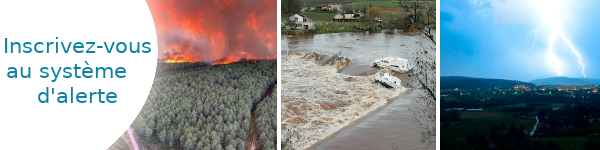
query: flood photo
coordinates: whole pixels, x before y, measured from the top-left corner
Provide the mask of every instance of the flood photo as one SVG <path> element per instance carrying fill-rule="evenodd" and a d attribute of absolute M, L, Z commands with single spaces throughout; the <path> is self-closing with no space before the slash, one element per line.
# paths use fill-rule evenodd
<path fill-rule="evenodd" d="M 360 1 L 356 2 L 336 1 L 282 0 L 281 36 L 282 59 L 281 82 L 281 117 L 282 149 L 435 149 L 436 116 L 436 1 Z"/>
<path fill-rule="evenodd" d="M 548 150 L 585 150 L 600 149 L 600 94 L 598 93 L 600 81 L 600 70 L 597 65 L 599 55 L 596 29 L 600 22 L 595 19 L 600 10 L 600 1 L 580 0 L 575 1 L 559 0 L 489 0 L 475 1 L 465 0 L 463 1 L 442 1 L 440 5 L 440 32 L 442 41 L 440 47 L 440 92 L 441 96 L 440 107 L 440 144 L 441 149 L 525 149 Z"/>

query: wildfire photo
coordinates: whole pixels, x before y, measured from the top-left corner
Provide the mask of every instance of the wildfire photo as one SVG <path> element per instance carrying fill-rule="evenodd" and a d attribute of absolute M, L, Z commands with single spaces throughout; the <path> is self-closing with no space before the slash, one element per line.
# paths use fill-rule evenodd
<path fill-rule="evenodd" d="M 194 62 L 204 62 L 214 64 L 225 64 L 239 61 L 242 59 L 248 60 L 253 59 L 276 59 L 277 53 L 276 41 L 278 27 L 276 26 L 277 18 L 276 10 L 277 0 L 226 0 L 222 1 L 212 0 L 180 0 L 176 1 L 166 0 L 148 0 L 147 2 L 153 17 L 157 34 L 159 51 L 159 61 L 169 63 Z"/>
<path fill-rule="evenodd" d="M 143 108 L 128 129 L 109 149 L 250 149 L 277 149 L 277 42 L 277 0 L 148 0 L 147 3 L 153 17 L 158 41 L 159 58 L 152 87 Z"/>

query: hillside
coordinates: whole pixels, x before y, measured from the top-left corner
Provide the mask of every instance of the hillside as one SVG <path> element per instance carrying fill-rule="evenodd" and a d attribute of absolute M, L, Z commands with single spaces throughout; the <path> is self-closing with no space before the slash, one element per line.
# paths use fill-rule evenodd
<path fill-rule="evenodd" d="M 549 78 L 539 79 L 531 81 L 531 83 L 533 83 L 537 85 L 595 85 L 600 84 L 600 80 L 598 79 L 578 78 L 558 77 L 553 77 Z"/>
<path fill-rule="evenodd" d="M 513 87 L 517 85 L 524 85 L 530 87 L 534 87 L 535 85 L 531 83 L 513 80 L 497 79 L 480 78 L 476 78 L 457 76 L 447 76 L 443 77 L 440 77 L 440 88 L 444 90 L 457 88 L 460 89 L 476 89 L 478 88 L 485 89 L 497 87 Z"/>

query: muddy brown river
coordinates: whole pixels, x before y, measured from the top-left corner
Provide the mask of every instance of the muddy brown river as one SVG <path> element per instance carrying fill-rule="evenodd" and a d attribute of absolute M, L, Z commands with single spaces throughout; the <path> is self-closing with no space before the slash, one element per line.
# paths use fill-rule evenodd
<path fill-rule="evenodd" d="M 433 44 L 421 35 L 414 36 L 407 33 L 387 34 L 379 32 L 380 33 L 358 32 L 350 32 L 348 33 L 341 33 L 319 34 L 314 35 L 310 34 L 300 35 L 294 35 L 290 37 L 282 37 L 282 52 L 286 51 L 286 43 L 289 51 L 311 52 L 315 48 L 322 49 L 335 52 L 339 51 L 343 51 L 340 56 L 345 56 L 354 61 L 341 72 L 349 75 L 357 75 L 371 69 L 371 64 L 373 60 L 392 56 L 411 59 L 411 56 L 409 48 L 417 47 L 416 42 L 422 42 L 424 46 L 430 46 Z"/>
<path fill-rule="evenodd" d="M 418 98 L 417 92 L 414 92 L 398 97 L 387 105 L 356 121 L 352 124 L 346 127 L 324 140 L 315 144 L 308 149 L 390 149 L 397 146 L 398 148 L 403 150 L 426 149 L 427 145 L 419 142 L 420 134 L 416 132 L 415 125 L 412 121 L 414 114 L 407 109 L 412 106 L 412 100 Z"/>
<path fill-rule="evenodd" d="M 413 117 L 413 113 L 409 111 L 409 107 L 413 107 L 412 103 L 418 96 L 419 92 L 413 92 L 404 94 L 396 98 L 388 104 L 353 122 L 327 138 L 312 145 L 309 149 L 390 149 L 397 146 L 400 149 L 427 149 L 427 145 L 419 141 L 420 135 L 416 130 L 417 128 L 412 121 Z M 283 46 L 281 51 L 285 52 L 287 48 L 291 51 L 310 52 L 315 48 L 332 51 L 344 51 L 340 54 L 349 58 L 354 61 L 339 72 L 350 75 L 364 75 L 366 71 L 373 70 L 370 63 L 376 59 L 393 56 L 404 58 L 411 60 L 412 58 L 409 48 L 421 47 L 414 42 L 422 42 L 426 48 L 434 44 L 420 35 L 374 33 L 362 32 L 354 33 L 340 33 L 309 35 L 296 35 L 289 37 L 282 37 Z M 396 74 L 405 85 L 406 75 Z"/>

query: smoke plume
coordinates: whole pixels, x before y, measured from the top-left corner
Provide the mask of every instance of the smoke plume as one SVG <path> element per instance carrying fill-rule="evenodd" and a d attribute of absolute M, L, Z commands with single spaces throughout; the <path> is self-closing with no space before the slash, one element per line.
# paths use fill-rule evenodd
<path fill-rule="evenodd" d="M 159 52 L 159 58 L 165 61 L 180 62 L 202 61 L 205 62 L 231 62 L 238 61 L 243 58 L 248 59 L 274 59 L 277 55 L 277 49 L 276 45 L 277 37 L 277 0 L 147 0 L 147 2 L 152 14 L 157 32 Z"/>

